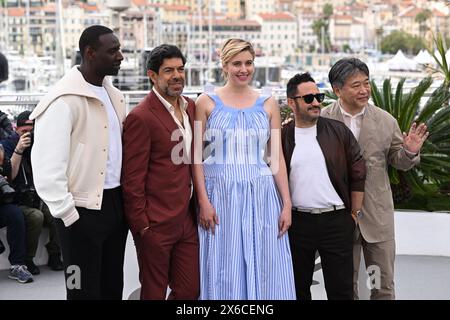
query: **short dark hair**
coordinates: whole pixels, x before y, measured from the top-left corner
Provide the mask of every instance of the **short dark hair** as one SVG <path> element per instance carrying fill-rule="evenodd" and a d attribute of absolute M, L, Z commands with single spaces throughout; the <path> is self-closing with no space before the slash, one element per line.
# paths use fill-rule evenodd
<path fill-rule="evenodd" d="M 315 81 L 308 72 L 300 74 L 297 74 L 288 81 L 287 86 L 286 92 L 287 98 L 291 98 L 297 94 L 297 88 L 299 84 L 309 82 L 314 82 L 315 84 Z"/>
<path fill-rule="evenodd" d="M 178 47 L 174 45 L 164 44 L 156 47 L 152 50 L 148 56 L 147 61 L 147 71 L 150 70 L 155 71 L 153 72 L 158 73 L 160 68 L 163 63 L 164 59 L 179 58 L 183 61 L 183 66 L 186 62 L 186 59 Z"/>
<path fill-rule="evenodd" d="M 30 120 L 29 117 L 31 113 L 31 111 L 27 111 L 29 110 L 21 112 L 17 117 L 16 122 L 16 127 L 26 126 L 27 125 L 31 125 L 25 122 Z"/>
<path fill-rule="evenodd" d="M 366 64 L 362 61 L 356 58 L 344 58 L 337 61 L 332 67 L 329 72 L 328 78 L 330 83 L 332 87 L 342 88 L 349 77 L 356 73 L 360 72 L 364 73 L 369 78 L 369 70 Z"/>
<path fill-rule="evenodd" d="M 85 29 L 82 33 L 79 40 L 79 48 L 81 56 L 84 57 L 84 51 L 87 46 L 89 46 L 95 49 L 96 49 L 100 46 L 99 37 L 105 34 L 108 34 L 113 33 L 113 30 L 101 25 L 94 25 Z"/>

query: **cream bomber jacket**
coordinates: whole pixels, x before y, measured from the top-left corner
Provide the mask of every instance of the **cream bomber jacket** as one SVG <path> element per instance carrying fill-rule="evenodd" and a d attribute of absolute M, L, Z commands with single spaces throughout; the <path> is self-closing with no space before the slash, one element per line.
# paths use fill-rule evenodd
<path fill-rule="evenodd" d="M 39 195 L 48 206 L 52 215 L 56 218 L 61 218 L 67 227 L 80 218 L 75 206 L 96 210 L 101 208 L 108 150 L 108 120 L 107 113 L 101 102 L 92 91 L 76 65 L 64 76 L 38 104 L 30 116 L 30 119 L 35 119 L 35 134 L 31 157 L 35 187 Z M 105 78 L 103 85 L 107 91 L 117 115 L 122 130 L 126 112 L 124 98 L 121 92 L 110 84 L 109 80 Z"/>

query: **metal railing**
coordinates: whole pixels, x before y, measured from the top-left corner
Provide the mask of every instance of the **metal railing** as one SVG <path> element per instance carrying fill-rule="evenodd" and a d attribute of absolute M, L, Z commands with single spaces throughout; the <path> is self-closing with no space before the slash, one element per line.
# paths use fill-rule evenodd
<path fill-rule="evenodd" d="M 43 93 L 5 93 L 7 94 L 0 93 L 0 110 L 6 113 L 13 118 L 23 111 L 28 110 L 33 110 L 40 100 L 45 94 Z M 122 91 L 125 97 L 126 107 L 127 113 L 133 109 L 148 93 L 148 91 Z M 260 90 L 270 94 L 278 101 L 281 107 L 286 104 L 285 88 L 278 88 L 266 87 Z M 203 88 L 194 88 L 192 89 L 184 89 L 183 95 L 187 96 L 195 100 L 204 90 Z M 422 103 L 423 103 L 430 97 L 431 93 L 427 91 L 424 95 Z M 325 88 L 321 90 L 323 91 L 329 90 L 329 88 Z"/>
<path fill-rule="evenodd" d="M 33 110 L 40 100 L 45 94 L 43 93 L 19 93 L 17 94 L 11 93 L 0 94 L 0 108 L 4 113 L 10 111 L 10 115 L 14 116 L 19 113 L 26 110 Z M 148 91 L 122 91 L 125 97 L 127 112 L 131 111 L 148 93 Z M 185 89 L 182 94 L 194 100 L 204 91 L 203 88 L 195 88 L 193 89 Z M 270 88 L 272 94 L 278 100 L 283 98 L 285 94 L 283 89 L 277 88 Z M 261 90 L 267 90 L 266 88 Z"/>

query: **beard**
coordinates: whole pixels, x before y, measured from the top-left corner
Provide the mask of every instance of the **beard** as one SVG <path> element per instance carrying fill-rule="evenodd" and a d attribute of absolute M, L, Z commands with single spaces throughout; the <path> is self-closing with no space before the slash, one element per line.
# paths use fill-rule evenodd
<path fill-rule="evenodd" d="M 106 76 L 117 76 L 120 70 L 120 65 L 118 66 L 111 63 L 112 64 L 101 66 L 100 65 L 97 69 L 98 74 L 100 74 Z"/>
<path fill-rule="evenodd" d="M 174 97 L 176 97 L 180 96 L 184 88 L 184 80 L 176 80 L 178 81 L 173 81 L 168 84 L 165 89 L 164 92 L 167 96 Z M 170 86 L 175 84 L 179 85 L 181 86 L 181 90 L 172 90 Z"/>
<path fill-rule="evenodd" d="M 117 76 L 119 71 L 120 71 L 120 68 L 112 67 L 105 70 L 105 75 L 113 76 Z"/>
<path fill-rule="evenodd" d="M 310 123 L 316 122 L 320 115 L 321 111 L 321 107 L 319 106 L 311 106 L 306 109 L 307 110 L 302 110 L 300 106 L 297 102 L 295 102 L 296 106 L 296 116 L 298 116 L 300 120 L 304 121 L 305 122 L 312 122 Z M 309 113 L 311 111 L 315 109 L 316 109 L 320 112 L 319 113 L 318 115 L 313 115 Z"/>

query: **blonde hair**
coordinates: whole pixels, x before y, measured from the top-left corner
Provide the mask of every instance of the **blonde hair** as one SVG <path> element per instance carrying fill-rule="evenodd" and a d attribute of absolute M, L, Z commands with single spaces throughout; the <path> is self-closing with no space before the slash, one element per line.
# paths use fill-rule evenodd
<path fill-rule="evenodd" d="M 220 52 L 220 57 L 222 64 L 222 68 L 229 62 L 230 62 L 233 57 L 240 53 L 244 51 L 249 51 L 254 60 L 255 57 L 255 52 L 253 47 L 251 43 L 245 40 L 236 38 L 231 38 L 226 40 L 221 47 Z M 222 70 L 222 74 L 225 79 L 227 78 L 226 73 Z"/>

